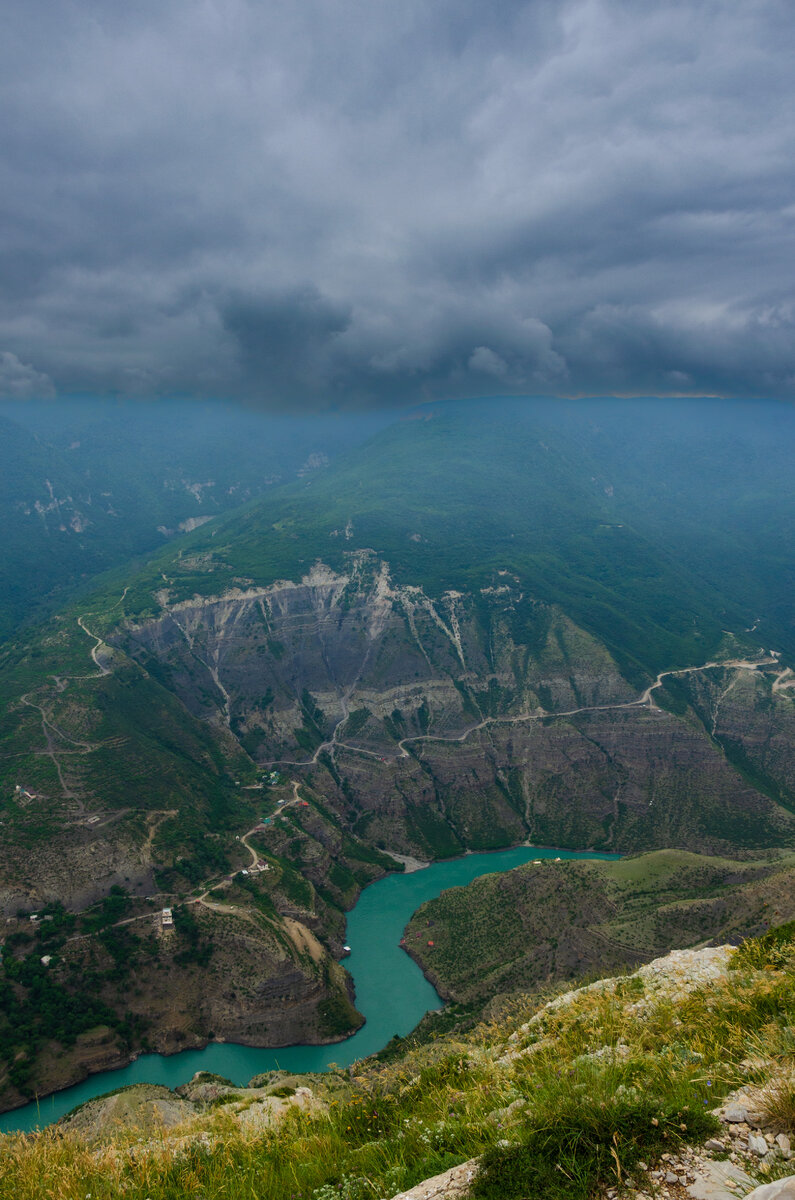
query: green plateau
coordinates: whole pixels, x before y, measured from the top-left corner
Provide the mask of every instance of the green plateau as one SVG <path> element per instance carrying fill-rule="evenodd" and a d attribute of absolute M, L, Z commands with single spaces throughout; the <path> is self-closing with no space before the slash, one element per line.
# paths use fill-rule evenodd
<path fill-rule="evenodd" d="M 552 982 L 617 969 L 629 969 L 680 946 L 738 941 L 795 918 L 795 858 L 792 854 L 754 855 L 739 862 L 678 850 L 662 850 L 610 862 L 591 861 L 558 863 L 545 860 L 498 875 L 488 875 L 463 888 L 450 888 L 418 909 L 404 933 L 407 947 L 442 996 L 464 1005 L 483 1005 L 496 995 L 531 992 Z"/>

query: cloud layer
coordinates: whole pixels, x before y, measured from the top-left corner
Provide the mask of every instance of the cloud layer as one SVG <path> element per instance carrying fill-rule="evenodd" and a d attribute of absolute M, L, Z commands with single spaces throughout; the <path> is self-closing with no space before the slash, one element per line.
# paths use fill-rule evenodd
<path fill-rule="evenodd" d="M 673 0 L 661 6 L 626 0 L 532 0 L 528 2 L 307 0 L 291 5 L 265 0 L 131 0 L 40 0 L 7 11 L 0 51 L 0 394 L 103 392 L 237 396 L 276 407 L 411 403 L 440 396 L 522 391 L 568 394 L 646 392 L 793 396 L 795 392 L 795 73 L 795 23 L 790 0 Z"/>

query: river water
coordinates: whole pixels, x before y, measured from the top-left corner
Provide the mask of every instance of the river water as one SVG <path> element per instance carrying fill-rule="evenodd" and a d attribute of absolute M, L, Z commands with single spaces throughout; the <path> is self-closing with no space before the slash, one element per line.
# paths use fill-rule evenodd
<path fill-rule="evenodd" d="M 418 906 L 450 887 L 465 885 L 483 874 L 511 869 L 534 859 L 610 859 L 618 856 L 521 846 L 503 851 L 473 854 L 458 859 L 438 862 L 412 873 L 389 875 L 367 887 L 348 917 L 347 938 L 352 951 L 345 963 L 354 978 L 357 1008 L 366 1018 L 366 1024 L 346 1041 L 326 1046 L 297 1045 L 279 1049 L 258 1049 L 231 1043 L 214 1043 L 201 1050 L 189 1050 L 168 1056 L 147 1054 L 121 1069 L 96 1074 L 79 1084 L 0 1116 L 0 1132 L 27 1131 L 53 1122 L 79 1104 L 111 1090 L 134 1083 L 163 1084 L 171 1089 L 187 1081 L 199 1070 L 217 1073 L 241 1086 L 256 1074 L 277 1068 L 296 1073 L 324 1071 L 331 1063 L 344 1067 L 381 1049 L 396 1034 L 406 1036 L 426 1012 L 441 1006 L 439 995 L 399 944 L 405 925 Z"/>

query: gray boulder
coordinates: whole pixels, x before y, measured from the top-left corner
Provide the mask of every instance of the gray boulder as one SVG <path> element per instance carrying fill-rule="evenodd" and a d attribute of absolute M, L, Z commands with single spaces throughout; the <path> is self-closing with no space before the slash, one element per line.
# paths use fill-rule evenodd
<path fill-rule="evenodd" d="M 758 1187 L 746 1196 L 745 1200 L 795 1200 L 795 1176 L 790 1176 L 784 1179 L 778 1180 Z"/>

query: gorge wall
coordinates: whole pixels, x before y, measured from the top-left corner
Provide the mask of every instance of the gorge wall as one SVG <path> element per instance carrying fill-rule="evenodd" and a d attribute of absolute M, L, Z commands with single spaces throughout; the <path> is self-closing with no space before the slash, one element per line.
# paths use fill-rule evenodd
<path fill-rule="evenodd" d="M 725 666 L 671 680 L 644 700 L 622 675 L 606 648 L 555 608 L 532 601 L 516 576 L 501 571 L 492 585 L 468 596 L 452 591 L 433 601 L 421 589 L 395 585 L 377 556 L 359 552 L 344 575 L 318 565 L 300 584 L 287 583 L 168 606 L 157 619 L 127 627 L 117 644 L 172 691 L 195 718 L 234 736 L 260 767 L 289 770 L 314 785 L 346 825 L 369 842 L 403 852 L 436 857 L 523 841 L 625 851 L 674 845 L 708 849 L 772 844 L 790 836 L 794 828 L 786 779 L 792 699 L 772 690 L 774 658 L 769 670 Z M 758 771 L 740 770 L 739 755 L 726 752 L 708 696 L 712 688 L 722 722 L 733 722 L 727 735 L 749 762 L 765 752 Z"/>

